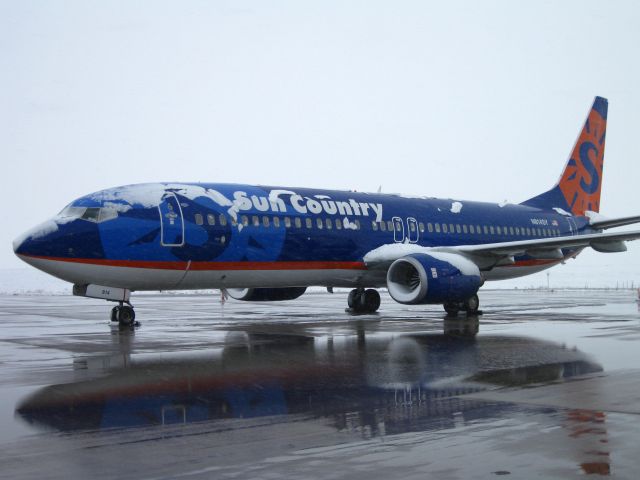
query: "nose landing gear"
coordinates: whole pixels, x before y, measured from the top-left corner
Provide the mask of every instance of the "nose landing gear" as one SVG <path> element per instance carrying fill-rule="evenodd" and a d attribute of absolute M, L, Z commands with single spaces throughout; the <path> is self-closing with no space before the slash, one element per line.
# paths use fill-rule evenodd
<path fill-rule="evenodd" d="M 124 305 L 122 301 L 119 306 L 113 307 L 111 311 L 111 322 L 118 322 L 120 326 L 133 326 L 137 324 L 135 321 L 135 312 L 131 304 Z"/>
<path fill-rule="evenodd" d="M 118 322 L 121 327 L 129 327 L 139 325 L 135 320 L 135 311 L 129 300 L 131 291 L 129 289 L 91 284 L 86 285 L 74 285 L 73 290 L 73 295 L 106 300 L 114 302 L 118 302 L 118 306 L 112 308 L 110 318 L 112 322 Z"/>

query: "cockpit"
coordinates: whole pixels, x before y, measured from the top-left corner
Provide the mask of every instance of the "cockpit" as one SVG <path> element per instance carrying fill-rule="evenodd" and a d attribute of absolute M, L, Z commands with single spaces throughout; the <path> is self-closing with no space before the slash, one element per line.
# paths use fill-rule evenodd
<path fill-rule="evenodd" d="M 100 223 L 117 218 L 118 216 L 118 209 L 110 206 L 96 207 L 82 207 L 69 205 L 58 214 L 59 219 L 71 221 L 71 220 L 80 219 L 95 223 Z"/>

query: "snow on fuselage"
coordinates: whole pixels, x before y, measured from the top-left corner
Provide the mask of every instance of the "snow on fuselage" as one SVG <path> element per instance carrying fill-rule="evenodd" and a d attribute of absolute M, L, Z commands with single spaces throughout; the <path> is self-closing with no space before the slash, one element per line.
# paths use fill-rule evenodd
<path fill-rule="evenodd" d="M 365 287 L 384 287 L 386 280 L 385 271 L 367 268 L 364 259 L 366 254 L 384 245 L 399 244 L 432 247 L 484 244 L 571 235 L 588 231 L 588 219 L 520 205 L 487 203 L 383 194 L 227 184 L 188 184 L 164 183 L 126 186 L 97 192 L 75 200 L 59 214 L 14 241 L 14 251 L 24 261 L 48 273 L 78 285 L 95 284 L 138 290 L 308 286 Z M 559 263 L 562 259 L 538 259 L 525 256 L 515 258 L 515 264 L 497 267 L 482 273 L 487 280 L 511 278 L 537 272 Z M 563 250 L 564 257 L 576 255 L 575 251 Z"/>

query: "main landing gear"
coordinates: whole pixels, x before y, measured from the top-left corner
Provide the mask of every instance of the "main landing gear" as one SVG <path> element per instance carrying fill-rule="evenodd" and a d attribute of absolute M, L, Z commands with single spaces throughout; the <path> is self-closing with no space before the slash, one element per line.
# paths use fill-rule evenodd
<path fill-rule="evenodd" d="M 467 315 L 480 315 L 483 313 L 479 308 L 479 297 L 475 294 L 467 300 L 460 302 L 448 302 L 443 305 L 447 315 L 453 317 L 457 316 L 459 311 L 466 311 Z"/>
<path fill-rule="evenodd" d="M 354 289 L 349 293 L 348 302 L 349 310 L 354 313 L 374 313 L 379 309 L 381 301 L 379 293 L 373 289 L 357 288 L 359 289 Z"/>
<path fill-rule="evenodd" d="M 125 327 L 130 327 L 136 325 L 135 318 L 135 312 L 130 303 L 126 305 L 122 302 L 120 302 L 119 306 L 113 307 L 111 311 L 111 322 L 118 322 L 120 326 Z"/>

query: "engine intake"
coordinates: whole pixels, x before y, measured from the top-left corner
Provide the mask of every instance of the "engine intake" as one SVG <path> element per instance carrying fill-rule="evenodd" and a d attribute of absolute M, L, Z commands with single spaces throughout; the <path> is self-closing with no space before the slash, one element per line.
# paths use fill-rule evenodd
<path fill-rule="evenodd" d="M 296 299 L 306 292 L 306 287 L 288 287 L 284 288 L 248 288 L 240 289 L 238 288 L 228 289 L 229 296 L 237 300 L 248 301 L 280 301 Z"/>
<path fill-rule="evenodd" d="M 394 300 L 403 304 L 438 304 L 455 301 L 463 301 L 476 294 L 483 282 L 478 266 L 464 257 L 453 253 L 434 252 L 429 254 L 411 254 L 397 260 L 392 264 L 387 273 L 387 286 L 389 293 Z"/>

